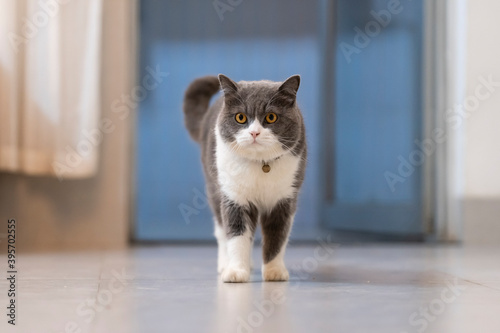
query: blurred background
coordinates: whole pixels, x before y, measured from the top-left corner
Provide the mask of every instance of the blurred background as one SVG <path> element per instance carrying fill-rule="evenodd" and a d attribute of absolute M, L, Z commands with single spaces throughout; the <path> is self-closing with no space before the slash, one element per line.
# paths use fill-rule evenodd
<path fill-rule="evenodd" d="M 218 0 L 214 1 L 148 0 L 127 1 L 115 0 L 62 1 L 0 0 L 0 219 L 15 218 L 18 222 L 20 248 L 29 250 L 125 248 L 132 243 L 171 242 L 213 242 L 211 213 L 206 202 L 199 150 L 183 126 L 182 103 L 185 87 L 198 76 L 223 73 L 235 80 L 283 80 L 296 73 L 302 77 L 298 100 L 305 118 L 309 151 L 307 174 L 292 235 L 292 242 L 312 241 L 328 231 L 339 242 L 378 241 L 500 243 L 500 151 L 497 146 L 500 139 L 500 46 L 491 39 L 500 29 L 496 15 L 500 4 L 492 0 L 460 1 L 361 0 L 275 1 Z"/>

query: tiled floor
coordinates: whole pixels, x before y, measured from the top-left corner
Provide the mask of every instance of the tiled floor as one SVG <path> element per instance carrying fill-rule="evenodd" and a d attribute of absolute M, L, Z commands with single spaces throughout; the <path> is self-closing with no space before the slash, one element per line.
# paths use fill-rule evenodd
<path fill-rule="evenodd" d="M 0 332 L 50 333 L 71 332 L 176 332 L 274 332 L 379 332 L 383 333 L 420 332 L 452 333 L 473 332 L 500 332 L 500 248 L 464 248 L 457 246 L 405 245 L 379 246 L 332 246 L 319 244 L 314 246 L 289 247 L 287 259 L 292 279 L 286 283 L 262 283 L 258 267 L 249 284 L 224 284 L 219 281 L 216 272 L 216 247 L 177 246 L 142 247 L 116 252 L 73 254 L 32 254 L 19 257 L 18 308 L 18 325 L 14 328 L 7 325 L 5 313 L 1 317 Z M 7 283 L 4 279 L 0 283 L 0 303 L 5 310 Z M 254 252 L 255 264 L 260 265 L 260 251 L 257 247 Z"/>

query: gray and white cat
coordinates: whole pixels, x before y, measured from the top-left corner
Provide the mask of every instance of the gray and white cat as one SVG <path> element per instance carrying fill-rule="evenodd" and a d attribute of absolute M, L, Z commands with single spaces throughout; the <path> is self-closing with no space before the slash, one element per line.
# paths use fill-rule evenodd
<path fill-rule="evenodd" d="M 302 115 L 296 103 L 296 95 L 300 82 L 300 76 L 295 75 L 283 82 L 261 81 L 241 81 L 237 83 L 221 74 L 217 77 L 213 76 L 198 78 L 190 84 L 185 94 L 184 105 L 185 123 L 191 137 L 200 144 L 209 201 L 215 217 L 215 233 L 218 243 L 218 270 L 224 282 L 247 282 L 250 276 L 251 262 L 251 253 L 256 225 L 261 224 L 263 239 L 263 279 L 267 281 L 288 281 L 289 275 L 284 263 L 285 250 L 296 209 L 298 192 L 303 182 L 306 162 L 306 148 L 305 129 Z M 209 108 L 210 98 L 222 88 L 224 95 Z"/>

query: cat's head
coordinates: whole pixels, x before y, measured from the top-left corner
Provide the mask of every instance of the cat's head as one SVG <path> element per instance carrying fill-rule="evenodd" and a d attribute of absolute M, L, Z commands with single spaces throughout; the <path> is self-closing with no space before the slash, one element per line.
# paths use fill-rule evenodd
<path fill-rule="evenodd" d="M 241 81 L 237 83 L 221 73 L 219 79 L 221 87 L 224 92 L 224 106 L 218 118 L 217 123 L 218 132 L 224 143 L 236 154 L 251 159 L 268 161 L 276 158 L 294 149 L 301 137 L 303 122 L 301 113 L 296 102 L 296 95 L 300 82 L 300 76 L 296 75 L 292 76 L 283 82 L 261 81 Z"/>

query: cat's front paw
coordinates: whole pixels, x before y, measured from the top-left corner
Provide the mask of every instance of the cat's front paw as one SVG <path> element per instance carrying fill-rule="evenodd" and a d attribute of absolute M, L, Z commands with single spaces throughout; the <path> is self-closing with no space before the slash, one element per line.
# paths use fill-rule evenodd
<path fill-rule="evenodd" d="M 282 265 L 264 265 L 263 269 L 262 274 L 264 281 L 288 281 L 289 279 L 289 273 L 284 264 Z"/>
<path fill-rule="evenodd" d="M 250 272 L 248 269 L 244 269 L 239 267 L 235 267 L 227 266 L 223 271 L 221 277 L 223 282 L 237 283 L 248 282 L 250 277 Z"/>

